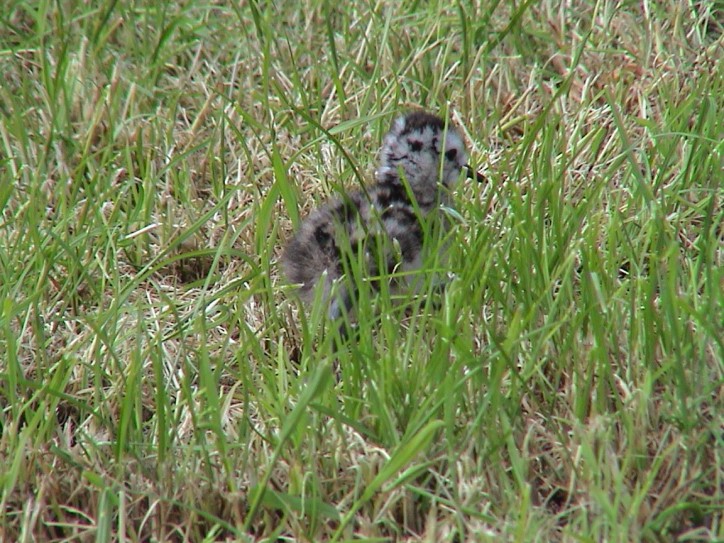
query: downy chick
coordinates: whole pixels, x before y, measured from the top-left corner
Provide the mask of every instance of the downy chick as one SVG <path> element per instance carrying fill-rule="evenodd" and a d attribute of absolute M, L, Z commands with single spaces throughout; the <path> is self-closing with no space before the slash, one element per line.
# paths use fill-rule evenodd
<path fill-rule="evenodd" d="M 329 305 L 328 314 L 333 321 L 353 308 L 359 279 L 369 280 L 374 287 L 384 275 L 396 276 L 394 288 L 399 289 L 400 283 L 405 283 L 414 291 L 419 283 L 413 272 L 421 266 L 426 222 L 434 218 L 444 223 L 440 206 L 446 204 L 449 191 L 464 170 L 467 176 L 483 180 L 483 176 L 468 167 L 464 143 L 458 131 L 439 117 L 423 111 L 413 111 L 395 120 L 383 141 L 375 183 L 364 191 L 350 192 L 323 205 L 309 215 L 284 251 L 281 262 L 283 270 L 290 281 L 299 284 L 299 295 L 307 303 L 312 301 L 318 282 L 322 282 L 322 299 Z M 365 278 L 352 278 L 353 262 L 361 262 Z"/>

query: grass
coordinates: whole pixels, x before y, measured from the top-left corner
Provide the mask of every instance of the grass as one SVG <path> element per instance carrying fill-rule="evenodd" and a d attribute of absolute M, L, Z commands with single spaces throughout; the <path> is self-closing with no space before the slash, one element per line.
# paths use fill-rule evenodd
<path fill-rule="evenodd" d="M 10 2 L 0 17 L 0 379 L 0 541 L 65 541 L 715 541 L 724 539 L 722 225 L 723 11 L 716 2 L 443 3 L 244 3 Z M 277 257 L 301 217 L 326 197 L 372 178 L 376 149 L 395 114 L 415 106 L 448 113 L 467 135 L 473 159 L 490 180 L 481 186 L 463 182 L 456 192 L 449 271 L 455 273 L 443 294 L 416 301 L 415 311 L 362 290 L 358 339 L 340 351 L 325 328 L 323 307 L 304 311 L 278 273 Z"/>

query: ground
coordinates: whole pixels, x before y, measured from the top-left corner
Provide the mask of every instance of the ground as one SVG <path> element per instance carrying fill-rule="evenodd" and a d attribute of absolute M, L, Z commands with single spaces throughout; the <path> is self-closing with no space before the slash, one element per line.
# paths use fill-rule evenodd
<path fill-rule="evenodd" d="M 723 541 L 723 391 L 722 160 L 724 125 L 724 9 L 716 2 L 288 2 L 25 2 L 10 0 L 0 17 L 0 465 L 0 541 Z M 448 278 L 443 291 L 427 280 L 429 295 L 398 301 L 389 292 L 360 289 L 355 340 L 339 347 L 319 305 L 304 309 L 278 270 L 278 257 L 300 219 L 325 198 L 372 180 L 380 140 L 396 115 L 417 106 L 448 117 L 461 129 L 485 183 L 460 182 L 453 199 L 447 262 L 430 261 L 426 276 Z"/>

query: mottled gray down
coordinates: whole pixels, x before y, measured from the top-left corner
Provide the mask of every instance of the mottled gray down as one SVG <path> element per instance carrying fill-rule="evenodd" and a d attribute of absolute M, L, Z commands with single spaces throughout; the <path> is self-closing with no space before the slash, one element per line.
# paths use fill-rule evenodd
<path fill-rule="evenodd" d="M 312 300 L 318 284 L 322 280 L 322 299 L 329 304 L 329 317 L 334 319 L 353 308 L 357 284 L 365 278 L 374 287 L 380 277 L 394 273 L 394 289 L 399 289 L 403 283 L 414 289 L 416 285 L 413 272 L 420 267 L 427 223 L 435 217 L 442 225 L 440 206 L 446 203 L 448 190 L 458 179 L 464 168 L 469 176 L 481 177 L 466 166 L 467 156 L 462 138 L 456 129 L 434 115 L 419 110 L 396 119 L 383 141 L 375 183 L 364 191 L 350 192 L 323 205 L 309 215 L 284 251 L 281 262 L 283 270 L 290 281 L 299 284 L 299 295 L 306 303 Z M 354 269 L 364 269 L 365 277 L 351 277 Z M 350 260 L 361 262 L 362 266 L 349 266 Z"/>

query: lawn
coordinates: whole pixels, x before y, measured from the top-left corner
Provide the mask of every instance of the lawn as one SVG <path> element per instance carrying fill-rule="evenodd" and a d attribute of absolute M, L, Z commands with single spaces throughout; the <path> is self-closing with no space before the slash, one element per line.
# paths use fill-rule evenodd
<path fill-rule="evenodd" d="M 202 541 L 651 542 L 724 540 L 724 158 L 724 7 L 715 1 L 569 2 L 261 2 L 5 1 L 0 23 L 0 541 Z M 424 292 L 401 302 L 387 290 L 360 289 L 355 336 L 341 345 L 321 304 L 304 307 L 278 269 L 279 255 L 304 216 L 327 198 L 372 181 L 381 140 L 396 116 L 418 106 L 447 117 L 463 132 L 473 162 L 487 182 L 460 181 L 453 198 L 447 260 L 426 263 Z M 435 289 L 434 276 L 446 276 L 445 290 Z"/>

